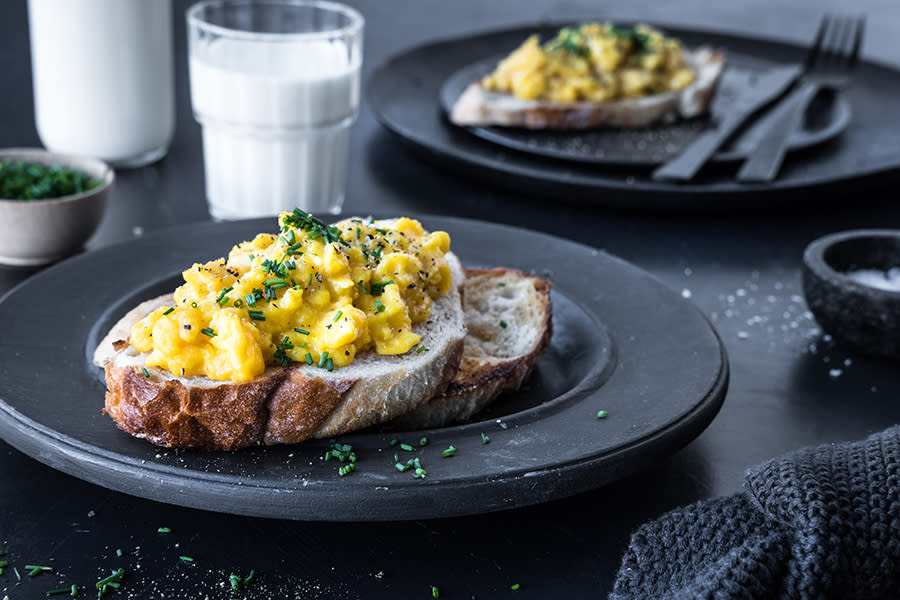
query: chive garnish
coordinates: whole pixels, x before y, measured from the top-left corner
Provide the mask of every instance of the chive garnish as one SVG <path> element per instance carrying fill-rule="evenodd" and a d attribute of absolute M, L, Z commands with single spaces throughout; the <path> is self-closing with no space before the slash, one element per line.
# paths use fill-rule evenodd
<path fill-rule="evenodd" d="M 448 448 L 442 451 L 442 457 L 446 458 L 449 457 L 454 456 L 456 452 L 456 448 L 452 445 L 451 444 Z"/>
<path fill-rule="evenodd" d="M 242 581 L 241 577 L 236 574 L 232 573 L 228 576 L 230 581 L 232 590 L 238 590 L 240 587 Z"/>
<path fill-rule="evenodd" d="M 510 589 L 514 591 L 519 590 L 520 588 L 520 584 L 516 583 L 516 584 L 511 585 Z"/>
<path fill-rule="evenodd" d="M 368 292 L 365 287 L 362 280 L 361 279 L 358 283 L 358 284 L 364 295 L 368 295 Z"/>
<path fill-rule="evenodd" d="M 241 308 L 242 307 L 244 303 L 242 299 L 239 298 L 235 300 L 234 299 L 233 306 L 237 308 Z"/>
<path fill-rule="evenodd" d="M 419 354 L 428 350 L 425 346 L 418 346 L 418 348 L 416 350 L 416 354 Z"/>
<path fill-rule="evenodd" d="M 196 560 L 192 557 L 183 555 L 178 558 L 183 561 L 192 563 Z"/>
<path fill-rule="evenodd" d="M 123 555 L 123 553 L 121 549 L 117 549 L 116 552 L 117 557 L 122 557 Z"/>
<path fill-rule="evenodd" d="M 46 595 L 49 596 L 57 595 L 71 592 L 71 588 L 62 588 L 60 589 L 50 590 L 46 592 Z"/>
<path fill-rule="evenodd" d="M 173 307 L 169 307 L 167 310 L 162 313 L 164 317 L 174 312 L 175 308 Z"/>
<path fill-rule="evenodd" d="M 344 313 L 340 310 L 338 310 L 335 315 L 333 319 L 333 322 L 335 322 L 341 318 L 343 314 Z"/>
<path fill-rule="evenodd" d="M 432 597 L 434 598 L 438 598 L 440 597 L 439 590 L 437 586 L 432 586 Z"/>
<path fill-rule="evenodd" d="M 422 437 L 419 442 L 419 445 L 422 446 L 426 446 L 428 443 L 428 438 L 426 437 Z"/>
<path fill-rule="evenodd" d="M 28 576 L 30 577 L 34 577 L 44 572 L 50 572 L 53 570 L 52 567 L 39 565 L 25 565 L 25 569 L 29 569 Z"/>
<path fill-rule="evenodd" d="M 486 433 L 481 433 L 481 437 L 484 444 L 486 444 L 490 442 L 490 437 L 485 434 Z"/>
<path fill-rule="evenodd" d="M 311 353 L 307 352 L 305 355 L 305 358 L 308 365 L 312 365 L 313 363 L 313 359 Z"/>
<path fill-rule="evenodd" d="M 77 597 L 79 589 L 79 588 L 76 584 L 72 584 L 70 593 L 71 597 Z"/>
<path fill-rule="evenodd" d="M 499 322 L 499 326 L 504 329 L 507 328 L 507 324 L 505 321 L 502 320 Z"/>
<path fill-rule="evenodd" d="M 329 372 L 333 371 L 333 362 L 332 358 L 328 358 L 326 362 L 326 368 Z"/>
<path fill-rule="evenodd" d="M 607 417 L 609 413 L 605 410 L 599 410 L 596 415 L 598 419 L 603 419 Z"/>
<path fill-rule="evenodd" d="M 142 371 L 143 375 L 147 378 L 151 377 L 150 376 L 149 372 L 146 367 L 142 367 Z"/>
<path fill-rule="evenodd" d="M 338 471 L 340 476 L 344 476 L 355 470 L 355 463 L 348 463 L 348 464 L 341 466 Z"/>
<path fill-rule="evenodd" d="M 389 443 L 390 446 L 393 447 L 397 445 L 398 444 L 398 440 L 396 439 L 392 439 Z"/>
<path fill-rule="evenodd" d="M 21 201 L 57 198 L 81 193 L 94 188 L 102 183 L 100 179 L 94 178 L 82 171 L 56 165 L 52 166 L 18 160 L 0 160 L 0 198 Z"/>
<path fill-rule="evenodd" d="M 158 529 L 158 533 L 171 533 L 171 528 L 167 527 L 159 527 Z"/>
<path fill-rule="evenodd" d="M 197 308 L 198 306 L 197 302 L 196 301 L 192 301 L 191 303 L 191 307 L 193 308 Z"/>
<path fill-rule="evenodd" d="M 264 314 L 261 310 L 248 309 L 248 315 L 252 320 L 263 321 L 267 320 Z"/>
<path fill-rule="evenodd" d="M 295 328 L 294 327 L 294 331 L 303 335 L 308 335 L 311 333 L 308 331 L 303 329 Z"/>
<path fill-rule="evenodd" d="M 383 312 L 385 310 L 385 306 L 381 301 L 377 300 L 375 300 L 374 305 L 377 313 Z"/>
<path fill-rule="evenodd" d="M 201 330 L 201 333 L 211 338 L 216 337 L 217 333 L 211 328 L 207 327 Z"/>
<path fill-rule="evenodd" d="M 328 351 L 325 351 L 320 357 L 320 359 L 317 366 L 321 368 L 323 368 L 328 358 Z"/>
<path fill-rule="evenodd" d="M 410 445 L 405 443 L 401 443 L 400 446 L 401 449 L 410 452 L 414 452 L 415 448 L 414 447 Z"/>

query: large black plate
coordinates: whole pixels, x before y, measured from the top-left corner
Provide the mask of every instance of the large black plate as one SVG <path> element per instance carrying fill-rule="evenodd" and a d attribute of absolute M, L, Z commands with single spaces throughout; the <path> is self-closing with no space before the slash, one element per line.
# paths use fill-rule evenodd
<path fill-rule="evenodd" d="M 378 67 L 366 83 L 366 97 L 377 118 L 387 129 L 415 148 L 417 157 L 476 180 L 534 196 L 596 207 L 614 207 L 675 212 L 726 211 L 792 206 L 800 202 L 817 201 L 851 191 L 858 193 L 862 184 L 882 184 L 900 179 L 900 129 L 886 125 L 900 120 L 900 72 L 865 60 L 860 63 L 853 85 L 843 95 L 854 117 L 843 133 L 826 142 L 791 153 L 776 181 L 766 184 L 744 184 L 734 181 L 739 163 L 709 165 L 691 184 L 652 181 L 650 167 L 614 167 L 563 161 L 506 148 L 450 124 L 444 116 L 440 96 L 442 86 L 454 74 L 476 62 L 508 52 L 534 31 L 558 28 L 571 23 L 554 23 L 540 26 L 530 25 L 432 42 L 403 51 Z M 726 49 L 730 62 L 762 69 L 780 64 L 803 61 L 806 49 L 797 45 L 728 33 L 693 30 L 661 24 L 655 24 L 692 47 L 703 44 Z"/>
<path fill-rule="evenodd" d="M 724 114 L 748 79 L 764 71 L 757 60 L 749 61 L 748 57 L 732 56 L 722 76 L 711 104 L 709 116 L 633 129 L 611 128 L 598 128 L 582 131 L 552 131 L 507 127 L 470 127 L 464 128 L 478 137 L 511 149 L 546 157 L 603 166 L 653 167 L 674 158 Z M 806 118 L 788 139 L 788 151 L 809 148 L 829 140 L 843 131 L 850 123 L 852 112 L 849 104 L 841 94 L 812 104 Z M 440 88 L 440 103 L 448 116 L 456 101 L 467 86 L 492 71 L 502 56 L 495 56 L 464 67 L 450 76 Z M 734 161 L 748 158 L 775 111 L 769 111 L 741 131 L 712 157 L 713 161 Z"/>
<path fill-rule="evenodd" d="M 4 335 L 0 339 L 0 435 L 16 448 L 55 468 L 105 487 L 164 502 L 230 513 L 293 519 L 349 521 L 412 519 L 480 513 L 533 504 L 581 492 L 615 480 L 677 450 L 701 432 L 719 410 L 727 386 L 728 368 L 724 350 L 713 328 L 695 307 L 645 272 L 603 252 L 554 237 L 505 226 L 450 218 L 422 217 L 427 228 L 449 231 L 456 252 L 467 266 L 508 266 L 545 274 L 552 279 L 555 335 L 530 382 L 530 391 L 505 399 L 478 422 L 429 431 L 401 432 L 370 431 L 343 436 L 340 441 L 352 444 L 358 456 L 357 471 L 340 478 L 335 463 L 322 461 L 328 441 L 312 441 L 290 447 L 257 448 L 228 454 L 163 450 L 119 431 L 101 411 L 105 388 L 89 358 L 97 340 L 130 306 L 177 284 L 179 273 L 193 261 L 223 256 L 235 242 L 274 227 L 273 219 L 198 225 L 173 229 L 67 260 L 32 277 L 0 299 Z M 414 453 L 428 472 L 425 480 L 395 470 L 392 438 L 417 445 L 424 435 L 430 442 Z M 452 444 L 459 450 L 452 458 L 441 458 L 441 451 Z M 609 418 L 596 419 L 598 410 L 608 410 Z"/>

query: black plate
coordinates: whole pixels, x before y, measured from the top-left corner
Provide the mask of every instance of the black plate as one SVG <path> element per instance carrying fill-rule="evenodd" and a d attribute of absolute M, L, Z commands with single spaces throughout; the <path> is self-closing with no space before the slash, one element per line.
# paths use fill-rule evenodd
<path fill-rule="evenodd" d="M 441 88 L 454 73 L 481 60 L 508 52 L 536 29 L 555 29 L 571 22 L 539 26 L 531 25 L 432 42 L 401 52 L 377 68 L 367 80 L 366 99 L 383 126 L 415 149 L 415 156 L 472 179 L 528 195 L 595 207 L 612 207 L 673 212 L 727 212 L 767 207 L 781 209 L 802 202 L 815 202 L 849 192 L 858 193 L 862 184 L 885 184 L 900 179 L 900 128 L 886 126 L 900 120 L 900 71 L 867 61 L 860 61 L 852 87 L 842 94 L 854 115 L 844 133 L 810 148 L 791 153 L 775 182 L 760 184 L 735 182 L 738 163 L 714 164 L 703 170 L 698 178 L 688 184 L 652 181 L 649 167 L 614 167 L 557 160 L 513 150 L 485 140 L 447 122 L 440 101 Z M 655 24 L 691 47 L 705 44 L 726 49 L 731 63 L 762 68 L 802 61 L 806 51 L 802 46 L 727 33 L 693 30 L 662 24 Z"/>
<path fill-rule="evenodd" d="M 505 127 L 467 127 L 463 129 L 483 139 L 514 150 L 556 159 L 611 166 L 620 165 L 654 167 L 677 156 L 702 133 L 713 125 L 739 92 L 741 83 L 752 74 L 764 72 L 759 61 L 738 55 L 731 57 L 719 83 L 710 110 L 710 116 L 634 129 L 599 128 L 583 131 L 547 131 Z M 849 126 L 852 114 L 851 107 L 843 96 L 835 96 L 833 101 L 814 103 L 800 128 L 788 138 L 789 151 L 813 147 L 836 136 Z M 440 88 L 441 105 L 447 116 L 465 87 L 494 70 L 502 55 L 469 65 L 452 74 Z M 767 124 L 767 118 L 775 115 L 771 111 L 747 127 L 715 155 L 712 160 L 724 162 L 740 160 L 748 157 Z"/>
<path fill-rule="evenodd" d="M 456 252 L 467 266 L 509 266 L 545 274 L 553 281 L 554 337 L 530 381 L 530 390 L 499 401 L 492 413 L 473 423 L 429 431 L 390 432 L 370 431 L 343 436 L 339 441 L 352 444 L 358 456 L 357 471 L 340 478 L 335 462 L 322 460 L 329 441 L 314 440 L 297 445 L 214 453 L 163 450 L 122 432 L 101 412 L 105 388 L 89 358 L 98 339 L 113 322 L 137 302 L 171 288 L 189 262 L 221 257 L 238 241 L 275 227 L 272 219 L 196 225 L 168 230 L 67 260 L 30 278 L 0 300 L 0 316 L 5 330 L 0 342 L 0 436 L 23 452 L 59 470 L 112 489 L 163 502 L 230 513 L 305 520 L 361 521 L 415 519 L 481 513 L 537 503 L 578 493 L 623 477 L 682 447 L 705 428 L 720 408 L 727 387 L 728 369 L 724 348 L 710 324 L 695 307 L 644 271 L 600 251 L 554 237 L 504 226 L 450 218 L 422 217 L 425 227 L 449 231 Z M 405 459 L 417 456 L 428 475 L 421 480 L 395 468 L 394 453 Z M 392 438 L 417 446 L 415 454 L 390 446 Z M 440 452 L 452 444 L 458 449 L 454 457 L 442 458 Z M 606 419 L 595 418 L 599 410 L 609 411 Z"/>

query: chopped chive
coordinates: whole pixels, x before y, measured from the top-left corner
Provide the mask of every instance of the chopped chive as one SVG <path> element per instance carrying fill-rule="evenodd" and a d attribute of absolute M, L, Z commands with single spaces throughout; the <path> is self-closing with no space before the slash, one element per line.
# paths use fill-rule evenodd
<path fill-rule="evenodd" d="M 426 437 L 422 437 L 419 442 L 420 447 L 421 446 L 424 446 L 428 444 L 428 438 Z"/>
<path fill-rule="evenodd" d="M 167 310 L 162 313 L 164 317 L 174 312 L 175 308 L 173 307 L 169 307 Z"/>
<path fill-rule="evenodd" d="M 121 549 L 117 549 L 116 552 L 117 557 L 122 557 L 123 555 L 123 553 Z"/>
<path fill-rule="evenodd" d="M 96 582 L 95 585 L 96 588 L 101 589 L 110 584 L 113 588 L 118 587 L 118 584 L 113 585 L 115 582 L 123 577 L 125 572 L 123 568 L 119 568 L 119 569 L 112 571 L 111 575 L 108 576 Z"/>
<path fill-rule="evenodd" d="M 179 557 L 181 561 L 190 562 L 192 563 L 196 560 L 192 557 L 183 555 Z"/>
<path fill-rule="evenodd" d="M 207 328 L 202 328 L 201 333 L 211 338 L 216 337 L 217 333 L 211 328 L 207 327 Z"/>
<path fill-rule="evenodd" d="M 248 309 L 248 314 L 251 320 L 262 321 L 266 320 L 264 313 L 260 310 Z"/>
<path fill-rule="evenodd" d="M 0 568 L 4 567 L 8 567 L 8 561 L 4 560 L 2 561 L 0 561 Z"/>
<path fill-rule="evenodd" d="M 158 533 L 171 533 L 171 528 L 167 527 L 159 527 L 158 529 Z"/>
<path fill-rule="evenodd" d="M 332 358 L 328 358 L 326 362 L 326 368 L 329 372 L 333 371 L 333 362 Z"/>
<path fill-rule="evenodd" d="M 310 287 L 312 283 L 313 275 L 311 272 L 309 275 L 307 288 L 308 287 Z"/>
<path fill-rule="evenodd" d="M 196 301 L 194 301 L 190 303 L 192 308 L 197 308 L 198 306 L 197 302 Z"/>
<path fill-rule="evenodd" d="M 312 365 L 313 363 L 313 359 L 311 353 L 307 352 L 305 355 L 305 359 L 308 365 Z"/>
<path fill-rule="evenodd" d="M 303 329 L 295 328 L 294 327 L 294 331 L 303 335 L 308 335 L 311 333 L 308 331 Z"/>
<path fill-rule="evenodd" d="M 362 280 L 361 279 L 358 283 L 358 284 L 364 295 L 368 295 L 368 292 L 365 287 Z"/>
<path fill-rule="evenodd" d="M 150 376 L 149 372 L 146 367 L 142 367 L 142 371 L 143 375 L 147 378 L 151 377 Z"/>
<path fill-rule="evenodd" d="M 243 584 L 246 586 L 247 585 L 253 581 L 255 577 L 255 571 L 251 569 L 247 577 L 243 580 Z"/>
<path fill-rule="evenodd" d="M 348 463 L 348 464 L 341 466 L 338 471 L 340 476 L 344 476 L 355 470 L 355 463 Z"/>
<path fill-rule="evenodd" d="M 428 350 L 425 346 L 418 346 L 416 350 L 416 354 L 420 354 Z"/>
<path fill-rule="evenodd" d="M 58 595 L 60 594 L 69 593 L 71 592 L 71 588 L 60 588 L 62 589 L 58 589 L 47 591 L 46 594 L 48 596 Z"/>
<path fill-rule="evenodd" d="M 326 351 L 320 356 L 320 360 L 318 362 L 317 366 L 321 368 L 323 368 L 328 358 L 328 351 Z"/>
<path fill-rule="evenodd" d="M 490 442 L 490 438 L 485 433 L 481 433 L 481 437 L 484 444 L 486 444 Z"/>
<path fill-rule="evenodd" d="M 394 465 L 399 471 L 404 472 L 410 469 L 411 465 L 406 464 L 398 462 Z"/>
<path fill-rule="evenodd" d="M 390 446 L 393 447 L 397 445 L 398 444 L 398 440 L 396 439 L 392 439 L 389 443 Z"/>
<path fill-rule="evenodd" d="M 511 591 L 512 590 L 515 591 L 520 589 L 520 584 L 517 583 L 510 586 Z"/>
<path fill-rule="evenodd" d="M 70 593 L 71 597 L 77 597 L 78 595 L 79 588 L 76 584 L 72 584 Z"/>
<path fill-rule="evenodd" d="M 242 578 L 236 574 L 232 573 L 228 576 L 230 581 L 232 590 L 238 590 L 242 582 Z"/>
<path fill-rule="evenodd" d="M 340 319 L 343 315 L 343 312 L 340 310 L 338 310 L 335 315 L 333 319 L 333 322 L 335 322 Z"/>
<path fill-rule="evenodd" d="M 442 457 L 446 458 L 449 457 L 454 456 L 456 452 L 456 448 L 452 445 L 451 444 L 448 448 L 442 451 Z"/>
<path fill-rule="evenodd" d="M 405 443 L 401 443 L 400 446 L 401 449 L 410 452 L 414 452 L 415 448 L 414 447 L 410 445 Z"/>
<path fill-rule="evenodd" d="M 503 282 L 499 282 L 497 285 L 497 287 L 505 287 L 506 284 Z"/>
<path fill-rule="evenodd" d="M 598 419 L 603 419 L 607 417 L 609 413 L 605 410 L 599 410 L 596 415 Z"/>
<path fill-rule="evenodd" d="M 25 568 L 29 570 L 28 575 L 30 577 L 34 577 L 44 572 L 50 572 L 53 570 L 52 567 L 37 565 L 25 565 Z"/>
<path fill-rule="evenodd" d="M 377 313 L 378 312 L 382 312 L 385 310 L 385 306 L 381 301 L 377 300 L 375 300 L 374 305 Z"/>
<path fill-rule="evenodd" d="M 504 329 L 507 328 L 507 324 L 505 321 L 502 320 L 499 322 L 499 326 Z"/>
<path fill-rule="evenodd" d="M 439 590 L 437 586 L 432 586 L 431 591 L 432 589 L 432 597 L 435 598 L 439 598 L 440 596 Z"/>

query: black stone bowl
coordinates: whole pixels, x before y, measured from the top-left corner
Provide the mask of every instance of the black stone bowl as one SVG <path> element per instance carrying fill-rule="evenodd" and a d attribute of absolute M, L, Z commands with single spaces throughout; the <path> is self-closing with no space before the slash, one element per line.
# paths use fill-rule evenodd
<path fill-rule="evenodd" d="M 803 255 L 803 288 L 807 304 L 820 326 L 839 343 L 860 353 L 887 358 L 900 359 L 900 292 L 869 285 L 849 275 L 859 270 L 875 270 L 885 272 L 900 266 L 900 230 L 876 230 L 854 230 L 835 233 L 819 238 L 808 245 Z"/>

